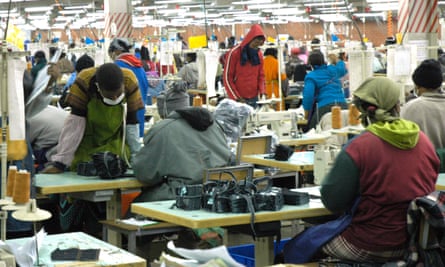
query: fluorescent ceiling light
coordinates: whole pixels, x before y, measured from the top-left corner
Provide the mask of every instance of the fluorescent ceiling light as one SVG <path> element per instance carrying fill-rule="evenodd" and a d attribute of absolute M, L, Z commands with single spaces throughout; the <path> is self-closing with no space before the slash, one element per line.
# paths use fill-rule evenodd
<path fill-rule="evenodd" d="M 311 16 L 316 17 L 323 21 L 328 22 L 337 22 L 350 21 L 350 19 L 344 15 L 340 14 L 320 14 L 318 15 L 313 15 Z"/>
<path fill-rule="evenodd" d="M 224 11 L 218 12 L 222 15 L 227 15 L 240 14 L 240 15 L 244 14 L 248 14 L 249 12 L 250 11 L 242 10 L 230 10 L 228 11 Z"/>
<path fill-rule="evenodd" d="M 241 5 L 258 4 L 269 3 L 273 3 L 273 0 L 249 0 L 247 1 L 238 1 L 232 2 L 232 5 Z"/>
<path fill-rule="evenodd" d="M 342 1 L 340 2 L 325 2 L 309 3 L 304 3 L 304 6 L 309 7 L 326 6 L 344 6 L 344 2 Z"/>
<path fill-rule="evenodd" d="M 64 7 L 65 10 L 80 9 L 91 9 L 92 7 L 92 5 L 90 4 L 86 5 L 74 6 L 68 6 Z"/>
<path fill-rule="evenodd" d="M 55 18 L 55 21 L 69 21 L 74 20 L 74 17 L 66 16 L 59 16 Z"/>
<path fill-rule="evenodd" d="M 28 19 L 33 20 L 43 20 L 47 21 L 49 17 L 46 15 L 31 15 L 27 17 Z"/>
<path fill-rule="evenodd" d="M 32 12 L 43 12 L 50 11 L 54 8 L 51 6 L 44 6 L 40 7 L 28 7 L 24 9 L 24 11 L 29 13 Z"/>
<path fill-rule="evenodd" d="M 318 11 L 328 11 L 332 10 L 337 11 L 346 11 L 351 9 L 348 7 L 343 6 L 341 7 L 329 7 L 317 8 Z"/>
<path fill-rule="evenodd" d="M 141 11 L 150 10 L 161 9 L 168 8 L 168 5 L 154 5 L 152 6 L 144 6 L 134 7 L 134 10 Z"/>
<path fill-rule="evenodd" d="M 178 9 L 167 9 L 159 10 L 158 13 L 166 15 L 171 14 L 184 13 L 188 11 L 189 10 L 185 9 L 180 8 Z"/>
<path fill-rule="evenodd" d="M 305 11 L 298 8 L 281 8 L 283 9 L 278 9 L 264 10 L 264 12 L 272 13 L 274 15 L 297 15 L 304 14 L 305 12 Z"/>
<path fill-rule="evenodd" d="M 0 0 L 0 3 L 8 3 L 11 1 L 9 0 Z M 10 2 L 24 2 L 24 0 L 13 0 Z M 40 0 L 29 0 L 26 2 L 38 1 Z"/>
<path fill-rule="evenodd" d="M 10 10 L 0 10 L 0 14 L 7 14 L 8 12 L 11 13 L 17 12 L 17 10 L 18 9 L 14 8 Z"/>
<path fill-rule="evenodd" d="M 102 12 L 91 13 L 89 12 L 85 15 L 88 17 L 100 18 L 104 18 L 105 16 L 106 15 Z"/>
<path fill-rule="evenodd" d="M 156 4 L 177 4 L 178 2 L 178 0 L 156 0 L 155 3 Z M 192 0 L 182 0 L 181 3 L 192 2 Z"/>
<path fill-rule="evenodd" d="M 371 11 L 385 11 L 394 10 L 398 10 L 399 6 L 398 3 L 391 3 L 387 4 L 371 4 Z"/>
<path fill-rule="evenodd" d="M 383 17 L 385 16 L 384 12 L 372 12 L 370 13 L 353 13 L 354 16 L 359 17 L 379 17 L 379 16 Z"/>
<path fill-rule="evenodd" d="M 15 18 L 13 17 L 19 17 L 20 15 L 20 13 L 16 12 L 11 12 L 10 14 L 9 12 L 9 17 Z M 0 13 L 0 16 L 3 18 L 7 18 L 8 14 L 6 13 Z"/>
<path fill-rule="evenodd" d="M 250 10 L 267 9 L 274 8 L 281 8 L 287 6 L 284 4 L 276 4 L 272 3 L 274 4 L 261 4 L 249 5 L 248 8 Z"/>
<path fill-rule="evenodd" d="M 61 14 L 66 15 L 68 15 L 79 14 L 87 12 L 84 10 L 62 10 L 58 12 Z"/>
<path fill-rule="evenodd" d="M 397 0 L 367 0 L 368 5 L 369 4 L 376 3 L 384 3 L 386 4 L 391 3 L 395 3 L 399 1 Z"/>

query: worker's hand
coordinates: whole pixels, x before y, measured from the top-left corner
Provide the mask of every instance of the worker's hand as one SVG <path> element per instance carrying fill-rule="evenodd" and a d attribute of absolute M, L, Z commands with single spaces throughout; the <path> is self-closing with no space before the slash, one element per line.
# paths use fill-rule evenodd
<path fill-rule="evenodd" d="M 260 96 L 261 100 L 266 100 L 267 98 L 266 94 L 261 94 Z"/>
<path fill-rule="evenodd" d="M 48 162 L 45 167 L 41 172 L 42 173 L 50 174 L 54 174 L 63 173 L 65 168 L 65 166 L 63 163 L 57 162 Z"/>

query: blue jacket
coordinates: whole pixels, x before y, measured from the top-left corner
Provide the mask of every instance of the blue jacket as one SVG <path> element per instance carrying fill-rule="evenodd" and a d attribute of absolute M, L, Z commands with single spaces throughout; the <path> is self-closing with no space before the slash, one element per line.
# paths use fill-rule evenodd
<path fill-rule="evenodd" d="M 147 77 L 145 72 L 140 61 L 133 55 L 128 53 L 124 53 L 119 56 L 115 61 L 118 66 L 129 69 L 134 73 L 138 81 L 139 87 L 144 104 L 145 105 L 152 105 L 151 98 L 152 97 L 148 97 L 148 86 L 149 88 Z M 145 110 L 145 109 L 137 111 L 137 115 L 140 127 L 139 128 L 139 132 L 141 138 L 144 134 Z"/>
<path fill-rule="evenodd" d="M 311 110 L 314 100 L 315 91 L 318 90 L 318 95 L 315 102 L 318 104 L 318 109 L 329 104 L 342 103 L 346 103 L 340 79 L 348 73 L 344 62 L 340 60 L 336 65 L 328 65 L 314 66 L 314 70 L 307 74 L 304 81 L 303 98 L 303 108 L 307 111 Z"/>

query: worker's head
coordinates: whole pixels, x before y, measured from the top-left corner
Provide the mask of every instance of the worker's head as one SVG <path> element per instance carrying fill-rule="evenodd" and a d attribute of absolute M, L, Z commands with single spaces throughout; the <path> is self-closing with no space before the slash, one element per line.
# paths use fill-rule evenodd
<path fill-rule="evenodd" d="M 361 113 L 361 121 L 364 126 L 380 121 L 392 121 L 398 118 L 400 109 L 399 105 L 400 89 L 396 83 L 390 79 L 385 77 L 373 77 L 365 80 L 353 93 L 353 102 Z"/>
<path fill-rule="evenodd" d="M 258 36 L 257 36 L 250 41 L 249 46 L 250 48 L 255 49 L 259 49 L 259 47 L 263 45 L 265 41 L 265 37 L 262 35 Z"/>
<path fill-rule="evenodd" d="M 37 63 L 42 60 L 47 58 L 46 57 L 46 56 L 44 51 L 40 50 L 38 51 L 36 51 L 34 55 L 34 59 L 36 63 Z"/>
<path fill-rule="evenodd" d="M 102 96 L 104 103 L 110 105 L 116 105 L 122 102 L 125 96 L 124 87 L 124 80 L 123 73 L 120 67 L 113 63 L 105 63 L 98 68 L 96 72 L 96 84 L 99 95 Z"/>
<path fill-rule="evenodd" d="M 269 55 L 274 57 L 277 58 L 278 52 L 276 48 L 267 48 L 264 53 L 264 56 L 269 56 Z"/>
<path fill-rule="evenodd" d="M 324 55 L 319 51 L 312 51 L 308 58 L 308 64 L 312 66 L 319 66 L 327 64 L 325 62 Z"/>
<path fill-rule="evenodd" d="M 129 42 L 124 39 L 120 38 L 116 38 L 111 41 L 108 51 L 109 56 L 114 60 L 119 54 L 124 53 L 128 53 L 130 50 L 132 46 L 129 43 Z"/>
<path fill-rule="evenodd" d="M 419 95 L 426 91 L 432 91 L 441 88 L 443 80 L 442 71 L 440 62 L 434 59 L 426 59 L 416 68 L 412 75 L 412 79 L 416 88 L 415 89 L 415 93 Z"/>
<path fill-rule="evenodd" d="M 291 55 L 295 55 L 296 56 L 300 54 L 300 48 L 298 47 L 293 47 L 291 50 Z"/>
<path fill-rule="evenodd" d="M 192 52 L 194 53 L 187 53 L 186 56 L 186 62 L 190 63 L 191 62 L 195 62 L 197 58 L 197 57 L 196 53 Z"/>
<path fill-rule="evenodd" d="M 94 67 L 95 63 L 94 59 L 86 54 L 85 54 L 80 57 L 79 58 L 76 63 L 75 69 L 78 73 L 82 71 L 82 70 L 87 68 Z"/>

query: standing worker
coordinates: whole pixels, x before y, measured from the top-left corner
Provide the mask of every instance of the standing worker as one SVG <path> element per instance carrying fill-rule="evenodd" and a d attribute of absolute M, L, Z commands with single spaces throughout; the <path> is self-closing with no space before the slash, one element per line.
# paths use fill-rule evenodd
<path fill-rule="evenodd" d="M 264 44 L 265 36 L 260 25 L 254 24 L 242 42 L 238 45 L 234 46 L 231 50 L 227 52 L 223 74 L 223 78 L 225 89 L 229 98 L 256 107 L 258 99 L 258 95 L 265 96 L 265 80 L 263 66 L 263 56 L 259 47 Z"/>
<path fill-rule="evenodd" d="M 152 103 L 151 97 L 148 96 L 148 86 L 149 88 L 147 77 L 144 69 L 141 60 L 137 58 L 134 54 L 130 53 L 131 46 L 125 39 L 115 38 L 110 44 L 108 51 L 109 55 L 119 67 L 130 69 L 136 77 L 138 81 L 139 87 L 144 104 L 144 105 L 151 105 Z M 142 137 L 144 136 L 145 109 L 138 111 L 137 116 L 139 123 L 139 136 Z"/>
<path fill-rule="evenodd" d="M 71 112 L 65 121 L 57 147 L 57 153 L 53 156 L 42 173 L 62 173 L 66 167 L 70 167 L 72 171 L 76 171 L 78 163 L 91 161 L 91 155 L 97 152 L 109 151 L 122 157 L 133 158 L 140 148 L 136 113 L 144 107 L 135 75 L 129 69 L 121 68 L 113 63 L 106 63 L 97 68 L 88 68 L 79 73 L 67 96 L 65 103 L 71 107 Z"/>

